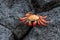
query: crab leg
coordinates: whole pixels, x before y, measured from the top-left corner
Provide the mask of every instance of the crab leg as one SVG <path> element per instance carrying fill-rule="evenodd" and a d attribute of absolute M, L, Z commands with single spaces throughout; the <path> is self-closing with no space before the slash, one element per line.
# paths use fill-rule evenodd
<path fill-rule="evenodd" d="M 48 17 L 46 16 L 42 16 L 43 19 L 44 17 L 44 19 Z"/>
<path fill-rule="evenodd" d="M 30 22 L 27 23 L 29 24 L 27 25 L 32 26 L 32 23 Z"/>
<path fill-rule="evenodd" d="M 24 22 L 25 26 L 27 23 L 28 22 Z"/>
<path fill-rule="evenodd" d="M 38 19 L 38 25 L 41 26 L 40 22 L 39 21 Z"/>
<path fill-rule="evenodd" d="M 35 20 L 33 23 L 33 27 L 35 27 L 37 22 Z"/>
<path fill-rule="evenodd" d="M 27 17 L 22 18 L 21 16 L 20 19 L 21 21 L 26 19 Z"/>
<path fill-rule="evenodd" d="M 41 17 L 43 18 L 47 18 L 47 16 L 43 16 L 45 17 Z"/>
<path fill-rule="evenodd" d="M 43 20 L 48 16 L 44 16 L 44 17 L 41 16 L 39 17 L 41 21 L 45 23 L 49 23 L 49 21 Z"/>
<path fill-rule="evenodd" d="M 40 20 L 38 21 L 42 24 L 40 25 L 47 26 L 47 24 L 45 24 Z"/>
<path fill-rule="evenodd" d="M 31 15 L 31 12 L 28 12 L 28 14 L 27 12 L 25 16 L 28 17 Z"/>
<path fill-rule="evenodd" d="M 45 23 L 49 23 L 49 21 L 47 21 L 41 18 L 40 20 Z"/>
<path fill-rule="evenodd" d="M 39 18 L 44 18 L 44 19 L 48 16 L 39 16 Z"/>

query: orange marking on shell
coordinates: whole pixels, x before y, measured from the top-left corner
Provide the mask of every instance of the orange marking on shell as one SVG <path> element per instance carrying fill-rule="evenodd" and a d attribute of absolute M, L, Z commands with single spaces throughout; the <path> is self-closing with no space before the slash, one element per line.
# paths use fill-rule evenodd
<path fill-rule="evenodd" d="M 32 15 L 28 17 L 28 20 L 33 21 L 38 20 L 40 18 L 36 15 Z"/>

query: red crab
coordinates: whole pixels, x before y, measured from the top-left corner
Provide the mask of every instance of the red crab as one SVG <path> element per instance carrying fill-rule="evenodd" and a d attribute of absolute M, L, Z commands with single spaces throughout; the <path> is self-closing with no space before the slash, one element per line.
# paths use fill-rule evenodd
<path fill-rule="evenodd" d="M 47 23 L 50 22 L 45 20 L 45 18 L 48 16 L 42 16 L 33 14 L 30 12 L 26 13 L 26 14 L 24 18 L 20 17 L 20 20 L 24 23 L 29 25 L 27 26 L 32 26 L 33 24 L 34 28 L 38 22 L 38 25 L 43 26 L 47 26 Z"/>

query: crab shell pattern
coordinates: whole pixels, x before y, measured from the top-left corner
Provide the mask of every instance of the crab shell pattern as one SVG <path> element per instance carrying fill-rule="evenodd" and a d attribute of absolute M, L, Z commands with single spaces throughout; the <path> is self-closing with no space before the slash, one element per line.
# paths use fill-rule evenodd
<path fill-rule="evenodd" d="M 26 13 L 26 14 L 24 18 L 20 17 L 20 21 L 24 22 L 22 23 L 29 25 L 27 26 L 31 26 L 35 27 L 37 23 L 39 26 L 47 26 L 47 25 L 49 21 L 47 21 L 44 19 L 48 16 L 42 16 L 33 14 L 30 12 Z"/>

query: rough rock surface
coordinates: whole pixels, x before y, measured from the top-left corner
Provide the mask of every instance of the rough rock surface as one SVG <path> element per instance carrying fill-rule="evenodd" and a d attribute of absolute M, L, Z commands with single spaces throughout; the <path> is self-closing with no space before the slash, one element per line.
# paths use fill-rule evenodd
<path fill-rule="evenodd" d="M 34 9 L 35 13 L 39 13 L 48 11 L 54 8 L 55 7 L 56 7 L 60 6 L 60 0 L 30 0 L 32 6 L 30 7 Z"/>
<path fill-rule="evenodd" d="M 28 6 L 28 3 L 25 0 L 20 0 L 20 1 L 19 0 L 16 2 L 16 0 L 15 0 L 15 2 L 13 0 L 14 4 L 11 4 L 11 2 L 10 3 L 8 3 L 9 2 L 8 0 L 0 0 L 0 24 L 7 27 L 6 28 L 10 29 L 11 31 L 13 31 L 14 34 L 18 36 L 18 39 L 21 36 L 22 32 L 19 31 L 23 31 L 24 32 L 25 30 L 23 30 L 25 27 L 20 25 L 19 27 L 17 26 L 20 23 L 19 18 L 20 16 L 24 16 L 24 14 L 30 10 Z M 12 5 L 12 7 L 8 7 Z M 23 29 L 21 27 L 23 27 Z M 12 0 L 9 0 L 12 1 Z M 21 26 L 21 27 L 20 27 Z M 22 30 L 21 29 L 22 29 Z"/>
<path fill-rule="evenodd" d="M 45 16 L 43 15 L 47 15 L 48 16 L 48 20 L 50 20 L 50 24 L 46 27 L 36 27 L 32 29 L 30 33 L 24 40 L 60 40 L 60 7 L 57 7 L 47 12 L 43 12 L 38 14 Z"/>
<path fill-rule="evenodd" d="M 0 40 L 14 40 L 12 34 L 12 32 L 8 29 L 3 26 L 0 25 Z"/>
<path fill-rule="evenodd" d="M 39 14 L 45 16 L 46 15 L 47 16 L 47 20 L 50 20 L 50 22 L 49 25 L 47 27 L 43 27 L 41 28 L 41 27 L 37 27 L 32 29 L 28 36 L 26 36 L 26 38 L 24 38 L 24 40 L 60 40 L 60 27 L 59 26 L 60 26 L 60 7 L 56 7 L 60 5 L 60 2 L 54 3 L 59 0 L 54 0 L 52 1 L 52 0 L 43 0 L 43 1 L 39 0 L 37 1 L 39 3 L 39 6 L 38 7 L 33 7 L 33 4 L 31 3 L 31 0 L 0 0 L 0 25 L 3 26 L 3 29 L 0 30 L 7 30 L 8 29 L 9 31 L 8 32 L 12 31 L 12 33 L 13 35 L 12 36 L 16 36 L 14 38 L 16 38 L 15 40 L 16 40 L 17 38 L 19 38 L 24 35 L 23 34 L 25 34 L 26 31 L 27 31 L 27 29 L 29 29 L 29 27 L 26 26 L 26 25 L 22 25 L 22 23 L 19 21 L 19 18 L 21 16 L 23 17 L 26 12 L 30 11 L 34 13 L 36 12 L 37 13 L 40 10 L 40 13 L 37 14 Z M 7 36 L 7 39 L 5 39 L 5 40 L 8 40 L 10 38 L 12 40 L 13 38 L 10 38 L 11 33 L 10 34 L 9 33 L 7 33 L 7 31 L 4 31 L 4 33 L 6 32 L 7 34 L 9 34 L 9 35 Z M 2 35 L 2 37 L 0 39 L 4 40 L 3 38 L 5 38 L 6 37 L 5 34 L 2 34 L 2 32 L 0 31 Z M 20 26 L 17 26 L 19 23 L 21 23 L 21 25 Z M 47 3 L 49 3 L 50 5 L 48 5 Z M 36 8 L 38 8 L 39 10 L 37 10 Z M 39 2 L 41 2 L 40 4 Z M 51 5 L 50 3 L 52 3 Z M 55 5 L 55 4 L 57 4 Z M 58 5 L 56 6 L 56 5 Z M 32 6 L 30 7 L 30 6 Z M 47 4 L 47 5 L 46 4 Z M 36 5 L 35 5 L 36 6 Z M 53 5 L 54 5 L 54 6 Z M 49 7 L 50 6 L 50 7 Z M 51 7 L 51 8 L 50 7 Z M 55 8 L 54 8 L 55 7 Z M 40 9 L 39 8 L 40 8 Z M 50 8 L 50 9 L 49 8 Z M 53 9 L 52 9 L 53 8 Z M 36 10 L 35 10 L 36 9 Z M 41 10 L 42 10 L 42 11 Z M 2 27 L 1 27 L 2 28 Z"/>

